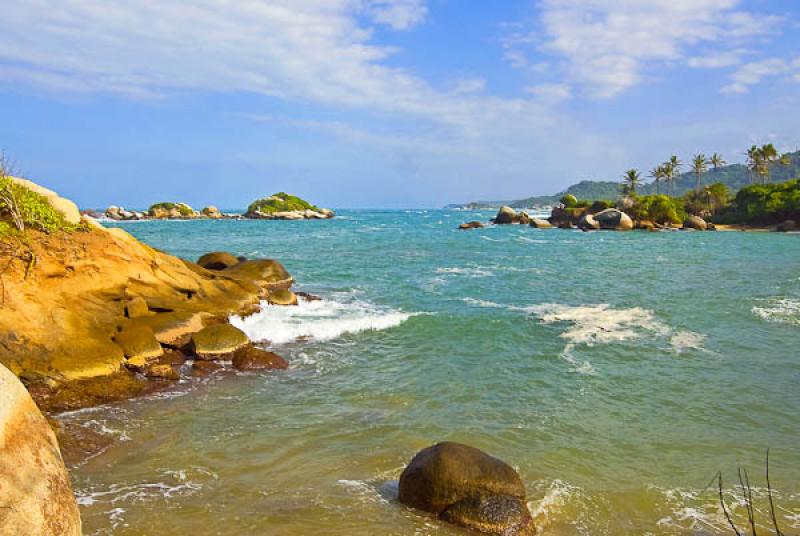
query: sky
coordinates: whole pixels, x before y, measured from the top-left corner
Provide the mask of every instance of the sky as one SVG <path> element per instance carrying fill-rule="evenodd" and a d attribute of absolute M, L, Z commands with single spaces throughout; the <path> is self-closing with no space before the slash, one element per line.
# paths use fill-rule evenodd
<path fill-rule="evenodd" d="M 720 153 L 730 162 L 742 162 L 747 146 L 771 142 L 784 152 L 800 148 L 800 0 L 301 0 L 7 0 L 2 7 L 3 30 L 0 34 L 0 148 L 20 173 L 90 208 L 113 204 L 142 208 L 161 200 L 183 201 L 195 206 L 244 207 L 253 199 L 284 190 L 331 208 L 390 208 L 433 207 L 479 199 L 511 199 L 555 193 L 580 180 L 618 180 L 627 168 L 648 170 L 675 152 L 685 161 L 695 153 Z"/>

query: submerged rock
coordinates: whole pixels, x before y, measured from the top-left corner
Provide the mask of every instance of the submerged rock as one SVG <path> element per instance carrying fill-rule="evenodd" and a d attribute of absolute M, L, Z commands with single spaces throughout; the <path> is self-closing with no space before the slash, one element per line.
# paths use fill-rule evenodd
<path fill-rule="evenodd" d="M 249 340 L 244 332 L 229 324 L 217 324 L 206 327 L 192 336 L 192 345 L 194 352 L 200 359 L 207 360 L 229 359 L 235 351 L 249 344 Z"/>
<path fill-rule="evenodd" d="M 0 534 L 27 536 L 81 536 L 81 522 L 78 508 L 54 432 L 20 381 L 4 366 L 0 365 Z"/>
<path fill-rule="evenodd" d="M 506 206 L 502 206 L 499 210 L 494 220 L 494 224 L 511 224 L 516 222 L 518 217 L 516 211 L 510 207 Z"/>
<path fill-rule="evenodd" d="M 535 529 L 525 501 L 526 492 L 519 476 L 509 465 L 473 447 L 453 442 L 443 442 L 422 450 L 411 461 L 400 476 L 398 501 L 408 506 L 436 514 L 443 520 L 486 533 L 507 536 L 528 536 L 534 534 Z"/>
<path fill-rule="evenodd" d="M 233 367 L 239 370 L 257 370 L 288 369 L 288 363 L 280 356 L 272 352 L 266 351 L 250 345 L 239 349 L 234 353 L 232 361 Z"/>
<path fill-rule="evenodd" d="M 537 218 L 532 218 L 529 224 L 531 227 L 543 229 L 548 229 L 554 226 L 548 221 L 543 219 Z"/>
<path fill-rule="evenodd" d="M 703 219 L 698 216 L 693 215 L 687 217 L 683 224 L 683 229 L 691 229 L 703 231 L 707 230 L 707 223 Z"/>
<path fill-rule="evenodd" d="M 485 226 L 482 222 L 478 221 L 472 221 L 470 222 L 464 223 L 459 225 L 459 229 L 462 230 L 467 230 L 471 229 L 484 228 Z"/>

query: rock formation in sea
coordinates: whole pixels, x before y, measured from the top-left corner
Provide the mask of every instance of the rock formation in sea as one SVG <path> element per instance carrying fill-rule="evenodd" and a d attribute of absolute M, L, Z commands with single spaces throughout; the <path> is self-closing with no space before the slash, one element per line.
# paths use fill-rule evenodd
<path fill-rule="evenodd" d="M 78 508 L 54 432 L 21 382 L 4 366 L 0 364 L 0 534 L 11 536 L 81 536 L 81 522 Z"/>
<path fill-rule="evenodd" d="M 293 220 L 314 219 L 329 219 L 334 217 L 335 213 L 329 209 L 320 208 L 296 196 L 291 195 L 284 192 L 280 192 L 268 197 L 257 200 L 250 204 L 245 214 L 245 218 L 258 219 Z"/>
<path fill-rule="evenodd" d="M 526 491 L 520 478 L 514 469 L 504 462 L 470 446 L 452 442 L 443 442 L 427 448 L 416 454 L 400 476 L 398 500 L 407 506 L 435 514 L 444 521 L 485 533 L 501 536 L 532 536 L 535 532 L 534 524 L 526 503 Z"/>

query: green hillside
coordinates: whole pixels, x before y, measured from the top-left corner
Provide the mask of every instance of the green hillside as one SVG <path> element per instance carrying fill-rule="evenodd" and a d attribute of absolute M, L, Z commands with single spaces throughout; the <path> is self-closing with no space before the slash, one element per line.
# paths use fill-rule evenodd
<path fill-rule="evenodd" d="M 621 181 L 598 181 L 584 180 L 569 187 L 563 191 L 550 196 L 537 196 L 511 201 L 481 201 L 460 205 L 449 205 L 445 208 L 466 208 L 470 209 L 491 208 L 508 205 L 514 208 L 523 208 L 556 204 L 563 195 L 569 193 L 582 200 L 616 199 L 620 195 Z M 702 184 L 724 183 L 733 193 L 751 183 L 750 170 L 743 164 L 733 164 L 712 169 L 701 176 Z M 771 165 L 771 182 L 776 183 L 800 177 L 800 151 L 788 153 L 789 165 L 775 164 Z M 673 184 L 673 195 L 679 196 L 695 188 L 695 174 L 690 172 L 683 172 Z M 656 194 L 656 186 L 651 182 L 638 187 L 638 192 L 642 194 Z M 667 185 L 662 183 L 659 187 L 661 193 L 667 193 Z"/>

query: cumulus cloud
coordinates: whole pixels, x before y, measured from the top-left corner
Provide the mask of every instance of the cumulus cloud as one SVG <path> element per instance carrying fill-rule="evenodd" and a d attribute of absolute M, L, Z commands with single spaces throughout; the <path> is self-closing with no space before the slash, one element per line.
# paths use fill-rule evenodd
<path fill-rule="evenodd" d="M 366 8 L 375 22 L 388 25 L 395 29 L 402 30 L 408 29 L 418 24 L 424 20 L 427 14 L 427 7 L 423 0 L 369 0 Z"/>
<path fill-rule="evenodd" d="M 760 83 L 765 79 L 780 76 L 786 77 L 796 82 L 800 82 L 800 57 L 792 59 L 774 58 L 769 58 L 745 64 L 736 70 L 731 76 L 731 82 L 722 88 L 722 93 L 735 93 L 740 94 L 747 93 L 751 87 Z"/>
<path fill-rule="evenodd" d="M 542 0 L 540 10 L 540 29 L 535 32 L 515 35 L 508 41 L 523 46 L 534 38 L 538 52 L 562 58 L 564 75 L 582 86 L 585 94 L 600 98 L 613 97 L 647 79 L 648 66 L 688 61 L 692 48 L 700 44 L 711 44 L 721 47 L 717 54 L 725 53 L 731 45 L 768 32 L 780 19 L 776 17 L 756 15 L 738 9 L 739 0 Z M 510 45 L 508 54 L 518 66 L 523 63 L 516 48 Z M 710 60 L 693 59 L 694 66 L 708 65 Z M 717 63 L 731 58 L 717 58 Z"/>

